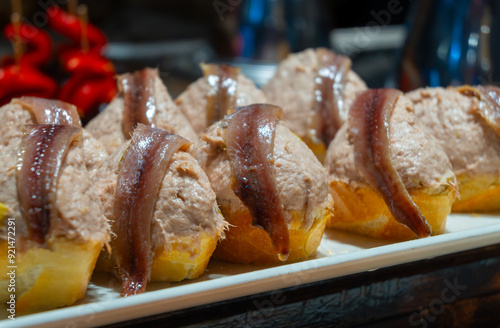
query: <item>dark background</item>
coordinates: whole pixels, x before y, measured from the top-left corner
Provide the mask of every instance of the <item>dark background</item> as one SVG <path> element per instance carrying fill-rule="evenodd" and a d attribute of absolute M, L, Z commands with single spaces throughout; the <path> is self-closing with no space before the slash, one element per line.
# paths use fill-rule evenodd
<path fill-rule="evenodd" d="M 189 38 L 207 38 L 220 55 L 230 55 L 228 47 L 231 31 L 234 27 L 230 18 L 239 15 L 247 0 L 233 1 L 240 4 L 232 10 L 226 10 L 222 22 L 215 8 L 216 0 L 124 0 L 120 1 L 100 0 L 83 0 L 78 2 L 89 6 L 89 20 L 104 30 L 111 42 L 134 41 L 134 42 L 174 40 Z M 313 0 L 307 2 L 307 7 L 318 6 L 320 10 L 315 20 L 320 20 L 326 29 L 363 26 L 374 19 L 370 11 L 377 12 L 387 8 L 388 0 Z M 47 4 L 56 3 L 64 4 L 67 0 L 47 0 L 27 1 L 22 1 L 24 16 L 32 21 L 35 13 L 42 10 Z M 0 22 L 3 27 L 8 22 L 11 10 L 10 0 L 1 0 L 0 5 Z M 394 16 L 390 24 L 400 24 L 404 23 L 412 1 L 401 0 L 402 13 Z M 231 0 L 223 0 L 220 2 L 230 4 Z M 300 1 L 286 0 L 283 2 L 298 2 Z"/>
<path fill-rule="evenodd" d="M 121 1 L 80 0 L 89 7 L 89 21 L 103 30 L 111 43 L 104 53 L 114 64 L 118 74 L 147 66 L 158 67 L 173 97 L 182 91 L 186 85 L 201 75 L 199 62 L 224 61 L 241 67 L 244 74 L 254 73 L 257 77 L 272 74 L 271 68 L 289 52 L 297 52 L 309 47 L 325 46 L 350 56 L 353 62 L 353 68 L 367 83 L 368 87 L 400 87 L 401 66 L 402 58 L 410 62 L 418 84 L 413 86 L 487 83 L 500 85 L 500 72 L 497 58 L 500 50 L 499 0 L 308 0 L 126 0 Z M 44 8 L 51 4 L 59 4 L 65 9 L 67 0 L 23 0 L 24 17 L 38 26 L 43 25 Z M 363 42 L 354 40 L 358 46 L 368 39 L 372 46 L 348 50 L 337 44 L 340 39 L 336 34 L 349 28 L 354 32 L 353 39 L 364 37 Z M 484 46 L 470 47 L 471 36 L 477 35 L 479 25 L 485 24 L 484 13 L 489 14 L 492 18 L 490 35 L 482 37 Z M 7 24 L 11 10 L 10 0 L 0 0 L 0 26 Z M 451 67 L 449 57 L 451 44 L 461 48 L 460 62 Z M 61 81 L 59 65 L 54 55 L 54 61 L 44 70 Z M 12 46 L 0 36 L 0 57 L 12 52 Z M 469 5 L 488 6 L 489 10 L 475 16 Z M 385 36 L 391 44 L 377 47 L 377 36 Z M 398 6 L 398 14 L 384 16 L 391 4 Z M 62 37 L 41 26 L 50 32 L 55 45 L 65 41 Z M 475 62 L 468 62 L 471 52 L 479 59 Z M 441 56 L 438 50 L 444 46 L 448 56 Z M 440 74 L 441 79 L 433 83 L 430 77 Z M 282 4 L 284 13 L 275 9 L 275 4 Z M 396 34 L 387 32 L 393 27 Z M 377 31 L 370 36 L 369 31 Z M 486 53 L 482 50 L 492 48 Z M 250 68 L 247 72 L 244 65 Z"/>
<path fill-rule="evenodd" d="M 201 74 L 197 64 L 201 61 L 228 60 L 238 57 L 276 61 L 283 57 L 282 54 L 263 55 L 260 50 L 246 56 L 241 49 L 241 42 L 238 38 L 238 32 L 248 16 L 250 0 L 172 0 L 168 1 L 154 0 L 127 0 L 121 1 L 83 0 L 78 3 L 87 5 L 89 9 L 89 21 L 103 30 L 111 44 L 124 44 L 137 46 L 133 55 L 126 56 L 127 51 L 110 52 L 106 54 L 114 63 L 118 73 L 132 70 L 147 66 L 159 67 L 165 81 L 174 95 L 181 91 L 187 83 L 193 80 Z M 263 17 L 265 26 L 274 25 L 282 29 L 285 37 L 296 41 L 290 43 L 288 51 L 295 52 L 314 46 L 330 46 L 329 32 L 333 29 L 363 26 L 374 20 L 373 12 L 387 9 L 388 0 L 364 0 L 360 1 L 338 0 L 333 1 L 321 0 L 304 1 L 294 0 L 283 0 L 284 4 L 291 8 L 286 12 L 287 22 L 281 25 L 279 20 Z M 378 59 L 383 61 L 374 65 L 363 64 L 363 54 L 352 54 L 355 70 L 359 67 L 359 73 L 373 87 L 382 85 L 394 62 L 391 51 L 389 58 L 385 53 Z M 44 8 L 51 4 L 59 4 L 66 9 L 66 0 L 47 0 L 22 1 L 24 18 L 50 32 L 55 44 L 63 42 L 63 38 L 51 32 L 43 23 Z M 391 17 L 390 25 L 403 24 L 410 10 L 411 1 L 399 1 L 403 11 L 399 14 Z M 8 23 L 11 10 L 11 1 L 4 0 L 0 1 L 0 27 Z M 12 48 L 5 38 L 0 39 L 0 57 L 11 52 Z M 46 69 L 52 75 L 58 75 L 57 61 Z M 150 43 L 161 44 L 163 47 L 143 48 L 139 46 Z M 266 30 L 261 32 L 259 38 L 272 37 L 273 33 Z M 377 54 L 370 54 L 371 62 L 377 63 Z M 223 3 L 229 6 L 217 9 L 217 4 Z M 176 76 L 175 84 L 168 80 Z M 186 42 L 196 40 L 195 44 Z M 269 43 L 275 42 L 272 38 Z"/>

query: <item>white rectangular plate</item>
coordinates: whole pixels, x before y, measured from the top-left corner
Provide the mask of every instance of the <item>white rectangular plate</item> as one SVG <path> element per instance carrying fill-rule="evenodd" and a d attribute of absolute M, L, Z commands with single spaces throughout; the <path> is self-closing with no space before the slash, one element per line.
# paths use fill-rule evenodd
<path fill-rule="evenodd" d="M 94 275 L 84 300 L 74 306 L 17 317 L 15 321 L 7 320 L 4 312 L 1 317 L 0 327 L 85 327 L 104 325 L 234 298 L 318 281 L 444 255 L 495 244 L 500 242 L 500 215 L 467 215 L 451 214 L 448 218 L 445 234 L 423 239 L 394 243 L 327 229 L 320 246 L 314 257 L 297 263 L 269 266 L 238 265 L 219 261 L 211 261 L 205 274 L 194 280 L 177 283 L 150 283 L 147 293 L 127 298 L 119 298 L 120 284 L 110 275 L 102 273 Z"/>

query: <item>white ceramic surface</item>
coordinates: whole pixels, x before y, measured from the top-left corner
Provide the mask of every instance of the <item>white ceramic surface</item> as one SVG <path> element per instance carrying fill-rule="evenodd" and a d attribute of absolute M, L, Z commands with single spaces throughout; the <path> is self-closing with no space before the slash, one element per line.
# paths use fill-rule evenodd
<path fill-rule="evenodd" d="M 451 214 L 448 219 L 445 234 L 438 236 L 405 242 L 393 243 L 327 229 L 316 255 L 312 258 L 301 262 L 274 266 L 260 266 L 230 264 L 220 261 L 212 261 L 204 275 L 197 279 L 178 283 L 151 283 L 144 294 L 126 298 L 119 298 L 119 284 L 112 276 L 103 273 L 94 275 L 84 300 L 70 307 L 17 317 L 15 321 L 5 319 L 5 312 L 1 316 L 0 327 L 69 327 L 73 328 L 99 326 L 229 299 L 313 282 L 439 256 L 495 244 L 500 241 L 500 215 L 467 215 Z"/>

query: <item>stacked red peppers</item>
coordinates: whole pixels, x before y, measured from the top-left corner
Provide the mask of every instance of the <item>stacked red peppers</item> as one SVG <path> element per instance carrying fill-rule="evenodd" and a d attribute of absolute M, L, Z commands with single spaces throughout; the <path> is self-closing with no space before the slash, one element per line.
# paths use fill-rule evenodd
<path fill-rule="evenodd" d="M 101 104 L 109 103 L 117 92 L 114 76 L 115 72 L 113 64 L 101 54 L 104 47 L 107 43 L 107 39 L 103 32 L 93 25 L 87 22 L 86 7 L 80 5 L 78 13 L 69 13 L 57 6 L 47 8 L 48 25 L 50 29 L 70 40 L 69 42 L 58 46 L 56 52 L 61 68 L 69 77 L 60 83 L 42 72 L 51 59 L 53 54 L 52 40 L 47 32 L 34 26 L 21 21 L 19 14 L 13 14 L 11 23 L 6 26 L 3 31 L 4 36 L 14 44 L 14 55 L 1 58 L 0 79 L 0 105 L 7 103 L 13 98 L 23 96 L 35 96 L 45 98 L 56 98 L 77 106 L 81 118 L 85 121 L 96 115 Z"/>

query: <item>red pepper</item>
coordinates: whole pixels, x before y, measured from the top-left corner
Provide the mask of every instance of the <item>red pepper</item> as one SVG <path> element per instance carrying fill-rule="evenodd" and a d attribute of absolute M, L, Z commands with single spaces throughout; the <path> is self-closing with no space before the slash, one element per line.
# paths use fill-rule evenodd
<path fill-rule="evenodd" d="M 84 52 L 78 49 L 78 50 L 67 51 L 60 56 L 61 63 L 64 70 L 72 74 L 82 73 L 88 75 L 109 75 L 113 76 L 115 73 L 114 67 L 111 61 L 100 55 L 90 52 Z"/>
<path fill-rule="evenodd" d="M 114 77 L 115 71 L 111 62 L 100 55 L 102 48 L 107 42 L 106 36 L 95 26 L 86 22 L 86 37 L 88 45 L 88 49 L 82 50 L 82 23 L 79 17 L 68 13 L 56 6 L 52 6 L 46 11 L 49 18 L 49 26 L 57 32 L 71 39 L 71 43 L 61 45 L 58 49 L 59 57 L 64 70 L 72 75 L 66 83 L 62 86 L 58 95 L 59 99 L 73 104 L 77 106 L 84 122 L 96 114 L 101 104 L 110 102 L 116 94 L 116 83 Z"/>
<path fill-rule="evenodd" d="M 19 33 L 22 42 L 25 46 L 25 51 L 20 60 L 20 65 L 30 65 L 39 67 L 45 65 L 50 61 L 52 50 L 51 40 L 48 33 L 29 24 L 20 23 Z M 13 41 L 16 34 L 14 26 L 11 22 L 4 28 L 3 33 L 5 37 L 11 41 Z M 16 60 L 11 56 L 2 58 L 2 66 L 8 66 L 14 64 Z"/>
<path fill-rule="evenodd" d="M 82 51 L 81 44 L 79 43 L 73 43 L 63 44 L 64 43 L 58 45 L 56 50 L 59 57 L 64 56 L 68 53 L 76 52 L 78 51 Z M 101 55 L 102 51 L 102 47 L 95 47 L 93 48 L 89 48 L 87 52 L 96 54 L 97 55 Z"/>
<path fill-rule="evenodd" d="M 116 94 L 117 91 L 116 82 L 113 75 L 95 76 L 89 76 L 82 72 L 80 72 L 72 76 L 61 88 L 59 94 L 58 99 L 68 102 L 77 106 L 79 111 L 80 116 L 84 118 L 84 121 L 87 121 L 98 113 L 99 106 L 104 103 L 109 103 Z"/>
<path fill-rule="evenodd" d="M 70 14 L 57 6 L 52 6 L 47 9 L 48 21 L 50 27 L 60 34 L 69 38 L 76 44 L 80 44 L 82 36 L 82 28 L 81 23 L 78 17 Z M 87 37 L 90 49 L 96 48 L 100 49 L 107 43 L 107 39 L 104 33 L 94 25 L 87 23 Z"/>
<path fill-rule="evenodd" d="M 23 96 L 35 96 L 43 98 L 53 98 L 57 91 L 57 84 L 54 80 L 40 72 L 37 68 L 26 65 L 12 65 L 0 69 L 0 105 L 6 104 L 13 98 Z"/>

